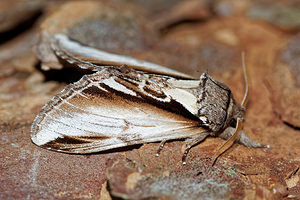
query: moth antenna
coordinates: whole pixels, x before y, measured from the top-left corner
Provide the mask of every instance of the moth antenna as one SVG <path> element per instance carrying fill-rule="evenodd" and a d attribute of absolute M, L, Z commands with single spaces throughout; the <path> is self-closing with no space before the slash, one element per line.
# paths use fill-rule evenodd
<path fill-rule="evenodd" d="M 216 159 L 228 149 L 235 141 L 239 135 L 240 132 L 242 128 L 242 122 L 240 118 L 238 118 L 237 121 L 237 123 L 235 131 L 233 135 L 220 147 L 214 155 L 212 159 L 213 160 L 213 164 L 215 163 Z"/>
<path fill-rule="evenodd" d="M 245 93 L 241 104 L 243 107 L 247 107 L 246 106 L 248 99 L 248 81 L 246 68 L 245 61 L 245 52 L 242 52 L 241 57 L 242 55 L 242 65 L 244 77 L 245 83 Z"/>

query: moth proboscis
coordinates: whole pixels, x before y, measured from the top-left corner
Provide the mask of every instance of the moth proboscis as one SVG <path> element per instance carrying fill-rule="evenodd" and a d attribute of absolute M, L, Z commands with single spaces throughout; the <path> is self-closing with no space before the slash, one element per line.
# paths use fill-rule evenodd
<path fill-rule="evenodd" d="M 230 89 L 203 72 L 198 81 L 189 76 L 162 66 L 128 57 L 109 53 L 87 47 L 69 39 L 64 35 L 55 35 L 52 39 L 51 48 L 58 58 L 80 68 L 93 70 L 95 73 L 83 76 L 80 80 L 67 86 L 47 103 L 33 121 L 31 129 L 31 140 L 37 145 L 52 150 L 61 152 L 82 154 L 102 151 L 130 145 L 161 141 L 156 156 L 161 151 L 166 141 L 177 139 L 185 139 L 185 149 L 182 159 L 183 165 L 190 148 L 199 143 L 209 136 L 220 137 L 228 141 L 214 154 L 213 161 L 236 141 L 247 147 L 266 147 L 252 140 L 240 131 L 244 115 L 248 88 L 246 76 L 246 90 L 243 102 L 240 106 L 234 99 Z M 244 61 L 243 68 L 245 73 Z"/>

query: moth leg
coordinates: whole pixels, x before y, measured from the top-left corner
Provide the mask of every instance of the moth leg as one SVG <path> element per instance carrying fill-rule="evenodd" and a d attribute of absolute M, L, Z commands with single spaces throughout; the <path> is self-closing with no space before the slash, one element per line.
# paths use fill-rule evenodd
<path fill-rule="evenodd" d="M 167 140 L 165 140 L 165 139 L 161 141 L 158 149 L 156 154 L 155 155 L 157 158 L 160 154 L 160 153 L 164 146 Z"/>
<path fill-rule="evenodd" d="M 182 162 L 184 166 L 186 163 L 186 158 L 189 151 L 193 146 L 201 142 L 209 135 L 210 135 L 209 132 L 203 132 L 199 135 L 197 135 L 187 139 L 186 141 L 185 139 L 185 149 L 184 153 L 182 157 Z"/>
<path fill-rule="evenodd" d="M 249 138 L 244 132 L 240 132 L 239 136 L 236 141 L 240 144 L 241 144 L 247 147 L 254 148 L 269 148 L 269 145 L 263 145 Z M 221 137 L 223 139 L 227 140 L 234 134 L 235 130 L 234 128 L 229 127 L 223 132 L 218 136 Z"/>

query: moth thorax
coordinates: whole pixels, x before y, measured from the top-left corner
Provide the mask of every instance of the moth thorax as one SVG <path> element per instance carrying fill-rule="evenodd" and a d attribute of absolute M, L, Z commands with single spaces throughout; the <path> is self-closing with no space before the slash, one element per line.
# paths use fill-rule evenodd
<path fill-rule="evenodd" d="M 199 126 L 207 127 L 213 132 L 218 132 L 222 130 L 226 124 L 228 118 L 231 113 L 230 112 L 234 102 L 230 89 L 223 84 L 216 81 L 209 76 L 207 74 L 203 73 L 200 78 L 200 83 L 198 99 L 199 106 L 198 115 L 200 121 Z M 206 120 L 203 120 L 205 116 Z"/>

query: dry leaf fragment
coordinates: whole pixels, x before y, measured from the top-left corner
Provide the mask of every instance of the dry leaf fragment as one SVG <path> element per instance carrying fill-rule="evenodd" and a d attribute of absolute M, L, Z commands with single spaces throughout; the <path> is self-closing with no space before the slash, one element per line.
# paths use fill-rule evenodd
<path fill-rule="evenodd" d="M 129 174 L 127 178 L 126 184 L 126 188 L 130 190 L 134 189 L 137 183 L 142 177 L 142 175 L 141 174 L 137 172 L 132 172 L 134 173 Z"/>
<path fill-rule="evenodd" d="M 103 200 L 112 200 L 112 199 L 107 189 L 107 181 L 105 181 L 102 185 L 100 193 L 100 199 Z"/>

